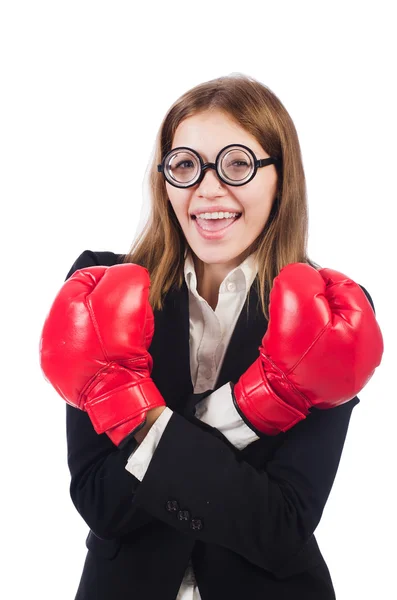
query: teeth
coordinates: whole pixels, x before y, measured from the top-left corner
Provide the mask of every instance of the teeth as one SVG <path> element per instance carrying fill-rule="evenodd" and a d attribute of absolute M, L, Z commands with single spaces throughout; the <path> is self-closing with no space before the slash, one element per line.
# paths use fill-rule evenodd
<path fill-rule="evenodd" d="M 238 213 L 224 212 L 215 212 L 213 213 L 204 213 L 196 215 L 197 220 L 198 219 L 217 219 L 232 218 L 236 217 L 240 214 Z"/>

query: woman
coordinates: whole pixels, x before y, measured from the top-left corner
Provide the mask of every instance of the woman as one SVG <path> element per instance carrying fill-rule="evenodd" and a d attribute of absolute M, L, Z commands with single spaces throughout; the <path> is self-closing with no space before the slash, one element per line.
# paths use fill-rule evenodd
<path fill-rule="evenodd" d="M 246 76 L 231 76 L 201 84 L 183 95 L 171 108 L 160 127 L 151 174 L 152 216 L 129 255 L 86 251 L 75 261 L 43 327 L 41 361 L 44 374 L 67 402 L 68 461 L 72 477 L 71 494 L 75 506 L 91 530 L 87 539 L 88 553 L 76 599 L 123 599 L 201 600 L 249 598 L 324 600 L 335 598 L 331 577 L 313 535 L 333 484 L 356 397 L 382 359 L 382 338 L 366 293 L 346 276 L 328 269 L 318 269 L 308 259 L 306 249 L 307 220 L 305 182 L 297 133 L 285 108 L 269 89 Z"/>

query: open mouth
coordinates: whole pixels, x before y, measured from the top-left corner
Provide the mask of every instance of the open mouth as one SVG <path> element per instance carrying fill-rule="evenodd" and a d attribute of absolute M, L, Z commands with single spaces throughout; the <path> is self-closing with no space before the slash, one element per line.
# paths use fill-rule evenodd
<path fill-rule="evenodd" d="M 214 218 L 207 218 L 200 216 L 192 215 L 192 219 L 196 222 L 197 227 L 204 231 L 213 232 L 220 231 L 227 228 L 241 217 L 241 213 L 238 213 L 236 216 L 228 217 L 219 216 Z"/>
<path fill-rule="evenodd" d="M 192 215 L 192 219 L 194 223 L 196 230 L 203 239 L 210 240 L 221 240 L 224 236 L 230 238 L 230 232 L 234 225 L 241 217 L 241 213 L 238 213 L 234 216 L 219 216 L 215 218 L 208 218 Z"/>

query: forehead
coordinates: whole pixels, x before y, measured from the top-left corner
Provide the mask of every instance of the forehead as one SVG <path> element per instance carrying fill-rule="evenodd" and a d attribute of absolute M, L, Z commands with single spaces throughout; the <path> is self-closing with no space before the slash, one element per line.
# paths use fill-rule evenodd
<path fill-rule="evenodd" d="M 248 132 L 228 115 L 219 111 L 205 111 L 187 118 L 180 123 L 176 130 L 171 147 L 186 146 L 190 147 L 198 152 L 204 157 L 214 157 L 221 149 L 230 144 L 242 144 L 247 146 L 253 150 L 255 154 L 263 154 L 264 151 L 255 137 Z"/>

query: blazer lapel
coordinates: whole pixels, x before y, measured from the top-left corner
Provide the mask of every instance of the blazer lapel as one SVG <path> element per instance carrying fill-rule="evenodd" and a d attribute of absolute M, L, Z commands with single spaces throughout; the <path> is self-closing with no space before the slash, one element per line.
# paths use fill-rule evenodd
<path fill-rule="evenodd" d="M 164 301 L 163 311 L 154 311 L 155 323 L 155 332 L 149 351 L 153 358 L 153 364 L 152 377 L 169 407 L 173 410 L 182 413 L 187 396 L 193 393 L 190 369 L 189 334 L 189 319 L 188 290 L 184 281 L 181 289 L 170 291 Z"/>
<path fill-rule="evenodd" d="M 236 383 L 239 378 L 258 357 L 258 349 L 260 345 L 267 328 L 267 321 L 260 308 L 258 294 L 256 290 L 257 278 L 251 286 L 245 303 L 240 314 L 227 349 L 221 370 L 219 374 L 215 389 L 217 389 L 230 381 Z M 249 297 L 249 310 L 247 316 L 247 307 Z"/>

